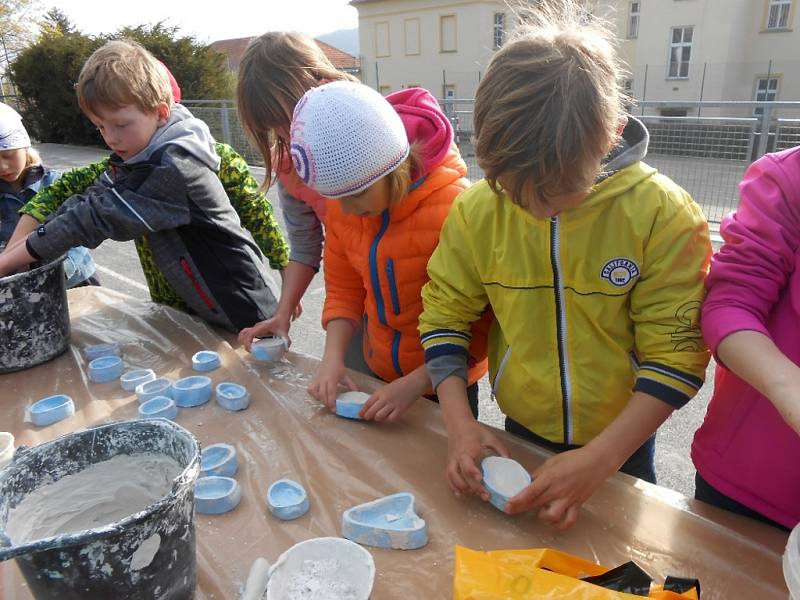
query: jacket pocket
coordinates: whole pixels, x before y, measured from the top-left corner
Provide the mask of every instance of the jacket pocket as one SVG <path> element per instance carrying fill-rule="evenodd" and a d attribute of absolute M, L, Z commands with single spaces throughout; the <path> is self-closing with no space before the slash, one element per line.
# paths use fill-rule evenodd
<path fill-rule="evenodd" d="M 386 262 L 386 272 L 392 306 L 393 314 L 396 316 L 400 314 L 400 308 L 399 295 L 396 282 L 393 259 L 389 258 Z"/>
<path fill-rule="evenodd" d="M 217 308 L 202 286 L 200 282 L 195 275 L 190 264 L 185 257 L 181 257 L 180 262 L 182 269 L 191 283 L 196 292 L 205 305 L 206 305 L 211 312 L 215 313 L 217 312 Z"/>

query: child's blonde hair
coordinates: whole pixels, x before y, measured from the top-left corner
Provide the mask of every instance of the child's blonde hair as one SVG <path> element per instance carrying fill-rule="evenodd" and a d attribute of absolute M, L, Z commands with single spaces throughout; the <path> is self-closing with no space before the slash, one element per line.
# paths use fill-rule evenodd
<path fill-rule="evenodd" d="M 236 95 L 238 112 L 244 129 L 263 157 L 266 169 L 265 188 L 270 186 L 274 167 L 273 158 L 289 156 L 288 149 L 289 140 L 273 133 L 276 128 L 283 128 L 288 131 L 295 106 L 305 92 L 312 88 L 332 81 L 343 80 L 359 81 L 353 76 L 337 70 L 315 42 L 308 36 L 295 32 L 268 32 L 252 41 L 245 52 L 240 64 Z"/>
<path fill-rule="evenodd" d="M 601 170 L 601 163 L 616 138 L 618 126 L 624 120 L 624 95 L 620 87 L 622 70 L 611 42 L 612 37 L 607 27 L 582 9 L 572 0 L 542 0 L 536 8 L 519 14 L 520 24 L 513 38 L 495 55 L 479 85 L 476 95 L 474 115 L 475 153 L 489 184 L 496 193 L 501 186 L 516 204 L 527 205 L 531 199 L 544 205 L 554 196 L 589 191 Z"/>
<path fill-rule="evenodd" d="M 25 170 L 38 166 L 42 164 L 40 156 L 38 152 L 32 147 L 28 147 L 26 150 L 26 161 Z"/>
<path fill-rule="evenodd" d="M 415 142 L 410 145 L 408 157 L 394 170 L 385 176 L 389 182 L 390 206 L 394 206 L 404 199 L 409 193 L 413 180 L 414 174 L 419 172 L 422 167 L 421 150 L 419 144 Z"/>
<path fill-rule="evenodd" d="M 109 41 L 92 54 L 82 68 L 76 88 L 79 105 L 84 112 L 96 113 L 99 107 L 119 108 L 128 105 L 134 105 L 144 112 L 150 113 L 155 110 L 162 101 L 171 106 L 173 102 L 172 90 L 166 70 L 154 56 L 138 43 L 130 40 Z"/>

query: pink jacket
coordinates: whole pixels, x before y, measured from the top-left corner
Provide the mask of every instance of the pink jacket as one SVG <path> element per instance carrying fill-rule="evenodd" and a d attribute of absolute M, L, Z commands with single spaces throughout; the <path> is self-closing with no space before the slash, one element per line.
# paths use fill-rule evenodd
<path fill-rule="evenodd" d="M 754 330 L 769 336 L 787 357 L 800 365 L 800 273 L 798 257 L 800 250 L 800 151 L 800 147 L 765 156 L 749 167 L 740 185 L 741 200 L 738 210 L 724 219 L 720 231 L 726 243 L 713 259 L 706 283 L 708 295 L 702 309 L 702 328 L 706 340 L 713 353 L 725 337 L 739 330 Z M 703 424 L 696 433 L 692 447 L 692 458 L 700 475 L 717 490 L 786 527 L 794 527 L 800 520 L 800 438 L 783 420 L 771 402 L 720 364 L 717 368 L 714 393 Z"/>

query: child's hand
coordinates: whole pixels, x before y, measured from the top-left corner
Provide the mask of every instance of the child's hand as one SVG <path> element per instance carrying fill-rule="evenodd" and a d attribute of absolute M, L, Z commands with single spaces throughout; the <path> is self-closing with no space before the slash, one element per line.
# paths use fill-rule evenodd
<path fill-rule="evenodd" d="M 324 404 L 330 410 L 335 411 L 336 398 L 338 394 L 339 383 L 342 384 L 351 391 L 359 391 L 342 362 L 323 360 L 321 364 L 318 372 L 308 389 L 309 394 L 316 399 Z"/>
<path fill-rule="evenodd" d="M 249 353 L 255 338 L 261 338 L 271 336 L 283 337 L 285 339 L 289 339 L 288 335 L 290 324 L 290 319 L 277 313 L 273 317 L 264 321 L 258 323 L 252 327 L 241 330 L 238 336 L 238 341 L 242 344 Z"/>
<path fill-rule="evenodd" d="M 473 494 L 479 496 L 483 501 L 488 501 L 489 495 L 482 482 L 482 472 L 476 461 L 490 454 L 498 454 L 508 458 L 508 452 L 502 442 L 486 427 L 473 419 L 465 420 L 456 427 L 449 431 L 448 446 L 448 459 L 446 471 L 447 480 L 454 494 L 458 497 L 464 494 Z"/>
<path fill-rule="evenodd" d="M 542 464 L 533 474 L 533 483 L 508 502 L 507 509 L 510 515 L 530 510 L 538 510 L 538 516 L 541 520 L 562 530 L 568 529 L 576 522 L 581 506 L 608 477 L 616 471 L 616 467 L 604 460 L 603 456 L 582 447 L 555 455 Z"/>
<path fill-rule="evenodd" d="M 365 420 L 384 421 L 393 422 L 398 420 L 408 409 L 420 395 L 419 386 L 408 376 L 404 376 L 384 386 L 372 394 L 361 410 L 360 417 Z"/>

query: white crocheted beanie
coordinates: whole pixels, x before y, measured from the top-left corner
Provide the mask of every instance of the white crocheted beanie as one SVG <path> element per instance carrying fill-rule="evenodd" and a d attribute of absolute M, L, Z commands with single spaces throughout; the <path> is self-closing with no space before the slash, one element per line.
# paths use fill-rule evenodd
<path fill-rule="evenodd" d="M 11 107 L 4 103 L 0 103 L 0 151 L 10 150 L 14 149 L 27 148 L 31 146 L 31 142 L 27 132 L 22 123 L 22 117 Z"/>
<path fill-rule="evenodd" d="M 327 83 L 305 93 L 295 108 L 291 128 L 291 155 L 295 169 L 303 182 L 321 195 L 336 198 L 357 194 L 366 189 L 379 179 L 395 170 L 409 155 L 409 143 L 402 120 L 392 106 L 376 91 L 362 84 L 346 81 Z"/>

